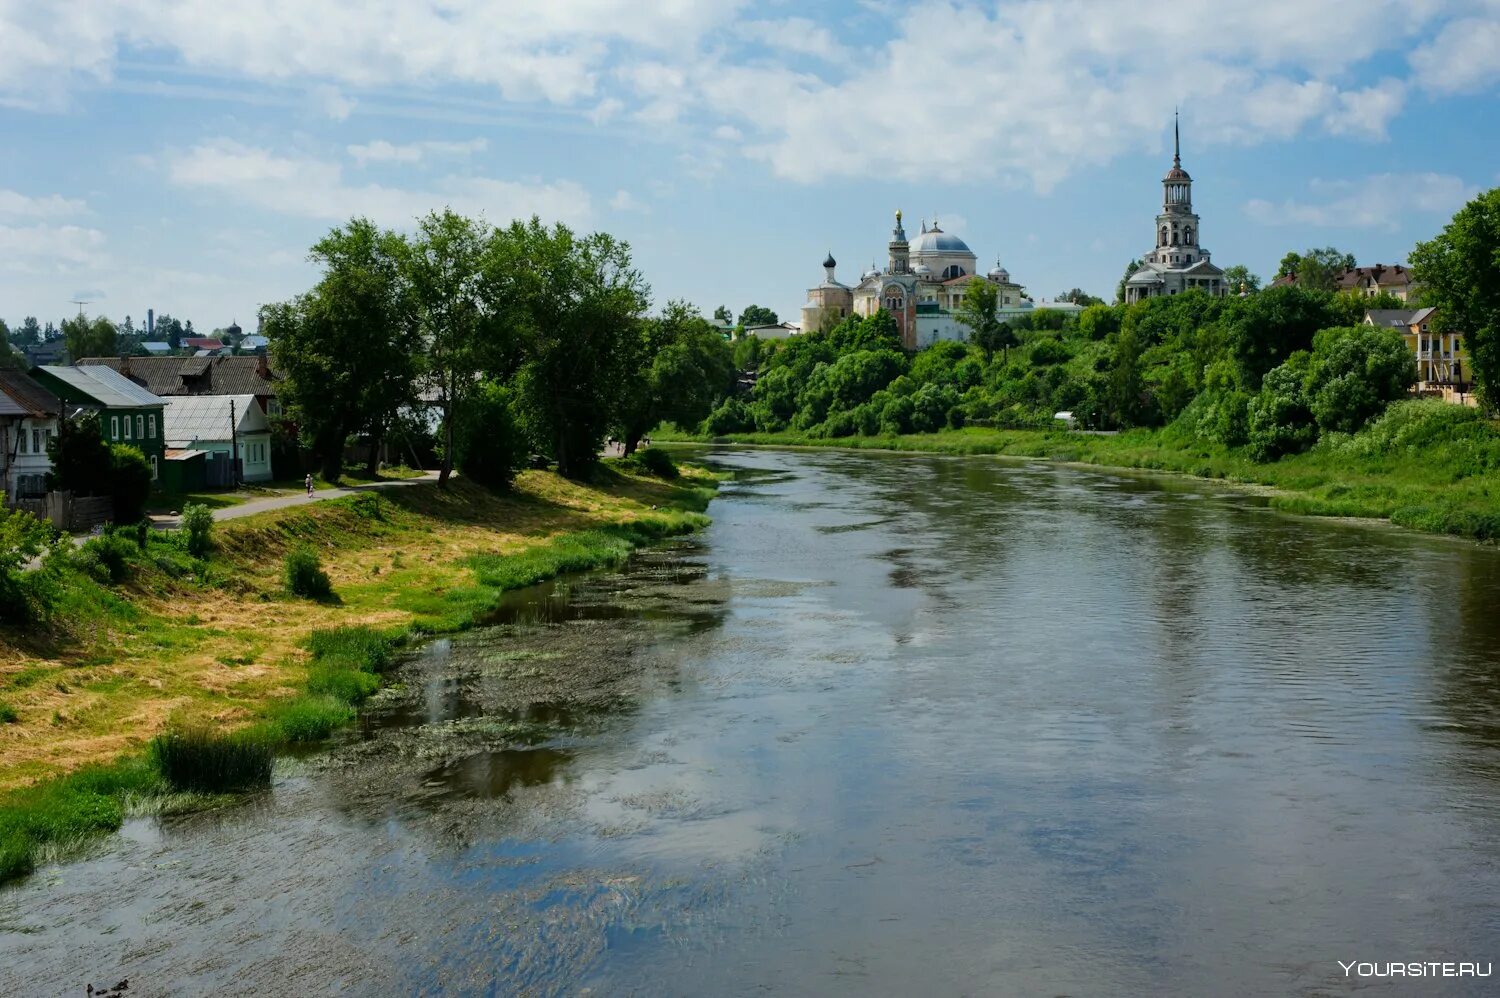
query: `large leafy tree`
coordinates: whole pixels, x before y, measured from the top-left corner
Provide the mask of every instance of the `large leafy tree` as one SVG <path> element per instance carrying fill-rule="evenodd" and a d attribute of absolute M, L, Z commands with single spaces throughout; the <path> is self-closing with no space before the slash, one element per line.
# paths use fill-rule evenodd
<path fill-rule="evenodd" d="M 1125 303 L 1126 284 L 1130 277 L 1143 266 L 1143 261 L 1139 259 L 1132 259 L 1128 264 L 1116 287 L 1115 304 L 1121 304 Z"/>
<path fill-rule="evenodd" d="M 1244 300 L 1230 320 L 1228 328 L 1228 349 L 1236 367 L 1241 385 L 1248 390 L 1258 390 L 1265 373 L 1285 361 L 1294 351 L 1311 349 L 1314 334 L 1320 329 L 1345 324 L 1334 295 L 1308 290 L 1298 286 L 1282 286 L 1272 288 Z"/>
<path fill-rule="evenodd" d="M 76 317 L 64 320 L 62 326 L 67 351 L 73 362 L 85 357 L 95 357 L 114 356 L 117 346 L 117 329 L 111 321 L 101 315 L 90 320 L 81 314 Z"/>
<path fill-rule="evenodd" d="M 520 335 L 522 362 L 515 381 L 517 409 L 535 442 L 549 450 L 561 473 L 574 478 L 587 473 L 597 460 L 609 427 L 617 423 L 627 380 L 638 371 L 640 329 L 650 291 L 632 262 L 628 245 L 600 232 L 580 237 L 561 224 L 548 228 L 535 218 L 527 222 L 515 222 L 498 236 L 504 250 L 509 326 Z"/>
<path fill-rule="evenodd" d="M 775 325 L 779 320 L 777 313 L 769 308 L 753 304 L 742 311 L 737 324 L 743 327 L 759 325 Z"/>
<path fill-rule="evenodd" d="M 1298 286 L 1308 290 L 1331 291 L 1336 289 L 1338 278 L 1347 270 L 1356 266 L 1355 256 L 1332 247 L 1325 247 L 1320 249 L 1309 249 L 1302 253 L 1290 252 L 1284 256 L 1278 268 L 1277 277 L 1295 276 Z"/>
<path fill-rule="evenodd" d="M 1104 304 L 1103 300 L 1091 295 L 1076 287 L 1056 295 L 1056 302 L 1069 302 L 1084 306 Z"/>
<path fill-rule="evenodd" d="M 1321 430 L 1354 433 L 1384 411 L 1390 403 L 1406 396 L 1417 379 L 1416 359 L 1398 330 L 1363 325 L 1321 330 L 1315 335 L 1313 357 L 1306 381 L 1306 392 L 1312 412 Z"/>
<path fill-rule="evenodd" d="M 1260 276 L 1250 271 L 1248 267 L 1242 264 L 1236 264 L 1225 269 L 1224 278 L 1229 294 L 1236 295 L 1242 291 L 1255 292 L 1260 290 L 1262 282 Z"/>
<path fill-rule="evenodd" d="M 407 274 L 425 361 L 426 381 L 442 413 L 440 436 L 443 447 L 439 481 L 445 485 L 452 473 L 456 456 L 454 423 L 479 387 L 478 374 L 503 368 L 508 351 L 511 328 L 507 321 L 509 270 L 519 262 L 512 258 L 511 247 L 488 226 L 445 209 L 422 218 L 408 258 Z"/>
<path fill-rule="evenodd" d="M 19 327 L 11 333 L 11 341 L 18 346 L 36 345 L 42 341 L 42 329 L 35 316 L 26 316 Z"/>
<path fill-rule="evenodd" d="M 1488 407 L 1500 403 L 1500 187 L 1479 195 L 1458 211 L 1443 231 L 1429 241 L 1419 243 L 1409 258 L 1414 279 L 1420 284 L 1423 304 L 1439 308 L 1434 318 L 1438 330 L 1464 334 L 1479 392 Z"/>
<path fill-rule="evenodd" d="M 311 248 L 310 259 L 322 266 L 322 277 L 311 291 L 291 301 L 263 307 L 261 317 L 277 367 L 286 377 L 280 395 L 305 444 L 313 451 L 327 479 L 336 480 L 341 472 L 344 443 L 349 434 L 362 431 L 370 436 L 373 464 L 381 439 L 401 408 L 412 403 L 416 361 L 412 348 L 414 316 L 403 272 L 409 249 L 402 236 L 378 228 L 369 219 L 357 218 L 332 230 Z"/>
<path fill-rule="evenodd" d="M 633 453 L 640 439 L 662 421 L 669 420 L 683 427 L 693 427 L 703 420 L 733 386 L 735 367 L 731 349 L 716 329 L 685 301 L 669 301 L 662 315 L 642 321 L 634 348 L 636 369 L 623 387 L 617 430 L 627 454 Z"/>
<path fill-rule="evenodd" d="M 982 350 L 988 363 L 997 350 L 1004 351 L 1007 357 L 1009 347 L 1016 344 L 1017 340 L 1009 325 L 999 321 L 997 314 L 998 300 L 998 288 L 987 280 L 977 277 L 969 281 L 955 316 L 956 320 L 970 330 L 970 340 Z"/>

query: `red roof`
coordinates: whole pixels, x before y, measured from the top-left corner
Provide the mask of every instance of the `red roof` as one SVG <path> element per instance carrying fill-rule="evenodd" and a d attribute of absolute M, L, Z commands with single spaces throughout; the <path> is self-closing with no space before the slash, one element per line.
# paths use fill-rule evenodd
<path fill-rule="evenodd" d="M 199 349 L 222 349 L 225 345 L 220 339 L 211 337 L 190 337 L 182 340 L 185 345 Z"/>

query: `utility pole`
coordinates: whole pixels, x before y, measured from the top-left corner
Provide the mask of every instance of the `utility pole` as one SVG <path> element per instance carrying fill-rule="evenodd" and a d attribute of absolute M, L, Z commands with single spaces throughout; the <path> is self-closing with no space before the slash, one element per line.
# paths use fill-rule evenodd
<path fill-rule="evenodd" d="M 231 437 L 231 469 L 232 485 L 237 489 L 240 483 L 240 478 L 237 439 L 237 422 L 235 412 L 235 403 L 232 397 L 229 403 L 230 407 Z"/>

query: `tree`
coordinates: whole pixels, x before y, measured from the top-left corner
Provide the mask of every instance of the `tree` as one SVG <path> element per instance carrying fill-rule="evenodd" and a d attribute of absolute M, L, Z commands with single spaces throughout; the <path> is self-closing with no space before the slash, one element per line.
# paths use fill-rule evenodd
<path fill-rule="evenodd" d="M 145 506 L 152 487 L 152 469 L 142 451 L 132 446 L 121 444 L 110 445 L 110 473 L 109 490 L 113 500 L 114 521 L 118 524 L 138 523 L 145 517 Z"/>
<path fill-rule="evenodd" d="M 579 237 L 561 223 L 549 229 L 535 217 L 528 222 L 515 222 L 500 233 L 509 327 L 517 331 L 521 345 L 521 364 L 515 380 L 517 412 L 535 442 L 549 450 L 562 474 L 575 478 L 586 474 L 596 462 L 609 427 L 618 424 L 626 381 L 639 367 L 640 326 L 650 290 L 632 264 L 629 246 L 602 232 Z"/>
<path fill-rule="evenodd" d="M 526 454 L 523 438 L 515 424 L 510 391 L 498 381 L 485 381 L 477 387 L 457 416 L 455 427 L 456 464 L 466 478 L 492 489 L 508 488 L 516 470 L 524 465 Z"/>
<path fill-rule="evenodd" d="M 1103 300 L 1093 296 L 1075 287 L 1056 296 L 1056 302 L 1071 302 L 1081 306 L 1100 305 L 1104 304 Z"/>
<path fill-rule="evenodd" d="M 426 376 L 442 412 L 440 484 L 448 483 L 455 461 L 455 420 L 479 384 L 475 374 L 495 367 L 488 355 L 501 349 L 507 332 L 497 310 L 502 272 L 510 265 L 505 248 L 497 244 L 494 231 L 486 224 L 463 217 L 446 208 L 422 219 L 406 265 L 418 328 L 425 353 Z"/>
<path fill-rule="evenodd" d="M 109 444 L 104 440 L 98 413 L 84 410 L 72 419 L 64 419 L 59 422 L 59 433 L 48 442 L 47 451 L 52 467 L 47 474 L 48 489 L 69 491 L 79 495 L 102 495 L 110 493 L 110 472 L 113 462 Z"/>
<path fill-rule="evenodd" d="M 8 326 L 3 319 L 0 319 L 0 343 L 10 343 L 14 342 L 13 334 Z"/>
<path fill-rule="evenodd" d="M 1284 255 L 1279 264 L 1275 277 L 1279 279 L 1284 277 L 1295 276 L 1298 272 L 1301 262 L 1301 254 L 1294 251 L 1290 251 Z"/>
<path fill-rule="evenodd" d="M 665 419 L 687 429 L 700 423 L 732 387 L 735 371 L 732 351 L 717 330 L 684 301 L 670 301 L 661 316 L 642 321 L 636 346 L 636 369 L 624 386 L 616 430 L 628 455 L 634 452 L 640 439 Z"/>
<path fill-rule="evenodd" d="M 11 341 L 18 346 L 36 345 L 42 341 L 42 330 L 35 316 L 26 316 L 19 328 L 11 333 Z"/>
<path fill-rule="evenodd" d="M 773 325 L 778 323 L 779 319 L 776 312 L 768 308 L 752 304 L 741 313 L 738 322 L 739 327 L 747 327 L 759 325 Z"/>
<path fill-rule="evenodd" d="M 1128 264 L 1123 275 L 1117 285 L 1115 299 L 1115 304 L 1123 304 L 1126 299 L 1126 286 L 1129 279 L 1144 265 L 1140 259 L 1133 259 Z"/>
<path fill-rule="evenodd" d="M 1342 252 L 1332 247 L 1309 250 L 1302 255 L 1297 271 L 1297 280 L 1299 285 L 1310 290 L 1332 291 L 1336 289 L 1338 278 L 1346 271 L 1355 267 L 1355 259 L 1353 255 Z"/>
<path fill-rule="evenodd" d="M 159 341 L 165 339 L 173 350 L 179 349 L 184 332 L 182 323 L 168 314 L 163 314 L 155 318 L 153 336 Z"/>
<path fill-rule="evenodd" d="M 1437 331 L 1463 333 L 1480 396 L 1489 408 L 1500 402 L 1500 188 L 1495 188 L 1469 201 L 1433 239 L 1418 244 L 1409 258 L 1413 277 L 1422 287 L 1422 304 L 1438 307 L 1434 317 Z"/>
<path fill-rule="evenodd" d="M 1250 271 L 1245 265 L 1237 264 L 1225 269 L 1224 278 L 1229 294 L 1234 295 L 1244 291 L 1252 293 L 1261 290 L 1261 278 Z"/>
<path fill-rule="evenodd" d="M 75 318 L 64 320 L 62 326 L 67 351 L 73 361 L 88 357 L 115 356 L 117 344 L 117 330 L 113 323 L 103 316 L 89 320 L 80 314 Z"/>
<path fill-rule="evenodd" d="M 714 311 L 713 316 L 715 322 L 725 326 L 734 324 L 734 317 L 732 311 L 725 305 L 718 305 Z"/>
<path fill-rule="evenodd" d="M 1259 393 L 1248 402 L 1248 443 L 1251 455 L 1256 461 L 1274 461 L 1287 454 L 1301 452 L 1316 442 L 1317 432 L 1305 387 L 1312 355 L 1304 351 L 1297 351 L 1285 362 L 1267 373 Z"/>
<path fill-rule="evenodd" d="M 1266 372 L 1284 361 L 1295 351 L 1311 349 L 1316 330 L 1342 324 L 1334 295 L 1308 290 L 1298 286 L 1277 286 L 1234 304 L 1238 310 L 1230 320 L 1227 333 L 1229 353 L 1235 362 L 1241 386 L 1251 391 L 1257 391 Z"/>
<path fill-rule="evenodd" d="M 997 319 L 998 289 L 989 281 L 977 277 L 970 280 L 955 315 L 956 321 L 970 329 L 970 340 L 983 351 L 987 364 L 996 350 L 1002 350 L 1008 359 L 1008 348 L 1018 342 L 1010 326 Z"/>
<path fill-rule="evenodd" d="M 323 266 L 323 275 L 312 290 L 294 300 L 264 307 L 260 315 L 276 364 L 286 379 L 279 393 L 290 418 L 297 423 L 303 442 L 319 460 L 325 479 L 336 481 L 341 474 L 344 444 L 349 434 L 362 431 L 369 434 L 373 464 L 383 434 L 401 408 L 411 403 L 415 368 L 412 308 L 403 274 L 408 248 L 402 236 L 379 229 L 367 219 L 357 218 L 334 230 L 313 246 L 309 257 Z"/>
<path fill-rule="evenodd" d="M 1313 358 L 1305 387 L 1311 410 L 1321 431 L 1354 433 L 1383 412 L 1390 403 L 1405 396 L 1418 379 L 1415 358 L 1398 330 L 1361 325 L 1353 327 L 1320 330 L 1315 336 Z"/>

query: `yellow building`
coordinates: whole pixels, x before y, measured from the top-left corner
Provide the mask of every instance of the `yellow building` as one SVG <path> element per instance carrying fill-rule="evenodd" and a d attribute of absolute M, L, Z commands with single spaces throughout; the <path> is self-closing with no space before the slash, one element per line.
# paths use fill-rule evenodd
<path fill-rule="evenodd" d="M 1441 396 L 1444 400 L 1464 404 L 1473 404 L 1471 375 L 1463 335 L 1456 332 L 1437 332 L 1432 324 L 1437 308 L 1422 308 L 1407 310 L 1371 310 L 1366 312 L 1365 324 L 1400 330 L 1417 363 L 1418 392 Z"/>

